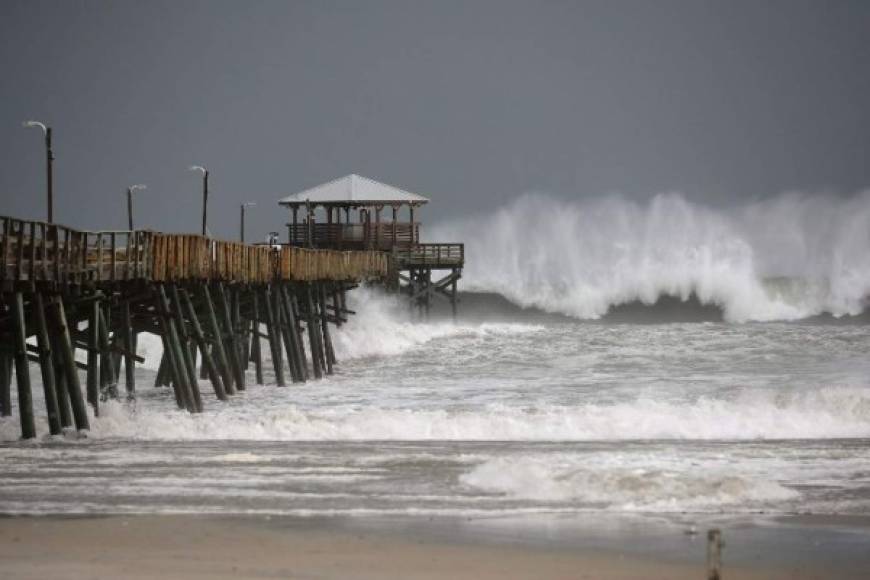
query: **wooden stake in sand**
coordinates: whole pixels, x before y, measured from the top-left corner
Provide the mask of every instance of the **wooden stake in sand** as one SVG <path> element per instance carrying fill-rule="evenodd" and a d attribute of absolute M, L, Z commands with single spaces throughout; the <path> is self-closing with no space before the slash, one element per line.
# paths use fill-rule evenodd
<path fill-rule="evenodd" d="M 707 580 L 722 580 L 721 567 L 721 552 L 723 545 L 720 529 L 712 529 L 708 531 L 707 556 Z"/>

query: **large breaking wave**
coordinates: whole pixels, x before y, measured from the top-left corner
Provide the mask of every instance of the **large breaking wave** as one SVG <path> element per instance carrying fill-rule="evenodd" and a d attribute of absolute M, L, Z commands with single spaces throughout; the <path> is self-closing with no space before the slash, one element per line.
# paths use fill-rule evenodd
<path fill-rule="evenodd" d="M 835 316 L 861 314 L 870 291 L 870 190 L 848 198 L 816 195 L 789 194 L 724 209 L 700 205 L 678 194 L 660 194 L 643 203 L 616 196 L 570 202 L 541 194 L 527 194 L 491 214 L 434 227 L 432 239 L 465 241 L 467 261 L 463 282 L 465 289 L 500 293 L 517 304 L 581 318 L 599 318 L 615 306 L 638 301 L 651 305 L 663 296 L 696 297 L 701 303 L 719 306 L 728 321 L 795 320 L 829 312 Z"/>

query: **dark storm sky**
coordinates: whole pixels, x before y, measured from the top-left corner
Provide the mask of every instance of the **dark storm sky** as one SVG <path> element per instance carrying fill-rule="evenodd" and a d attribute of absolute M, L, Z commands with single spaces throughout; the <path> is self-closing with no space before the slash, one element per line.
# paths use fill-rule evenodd
<path fill-rule="evenodd" d="M 23 119 L 39 119 L 54 126 L 56 163 L 55 220 L 81 228 L 125 227 L 124 187 L 137 182 L 149 185 L 136 204 L 139 224 L 169 231 L 196 231 L 199 226 L 199 178 L 185 168 L 202 163 L 212 170 L 211 229 L 223 238 L 237 235 L 238 203 L 252 199 L 260 204 L 249 212 L 249 239 L 287 222 L 275 199 L 353 171 L 432 197 L 422 217 L 429 222 L 497 206 L 530 189 L 573 198 L 617 191 L 636 198 L 674 189 L 707 203 L 725 204 L 795 189 L 847 194 L 870 185 L 870 1 L 700 1 L 510 2 L 506 1 L 108 2 L 0 0 L 0 214 L 40 218 L 44 217 L 44 160 L 40 132 L 20 127 Z"/>

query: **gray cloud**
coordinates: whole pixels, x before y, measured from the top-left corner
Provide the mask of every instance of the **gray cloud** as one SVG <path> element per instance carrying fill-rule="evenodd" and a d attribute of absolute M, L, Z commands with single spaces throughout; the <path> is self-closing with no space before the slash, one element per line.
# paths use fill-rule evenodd
<path fill-rule="evenodd" d="M 691 198 L 717 204 L 794 189 L 848 193 L 870 184 L 870 74 L 870 4 L 861 1 L 453 2 L 217 2 L 52 2 L 7 0 L 0 5 L 0 213 L 43 217 L 43 154 L 38 131 L 21 129 L 23 119 L 40 118 L 55 127 L 57 221 L 83 227 L 125 227 L 125 187 L 143 181 L 149 188 L 137 196 L 137 222 L 173 232 L 199 230 L 199 180 L 186 167 L 203 163 L 212 173 L 211 226 L 216 235 L 236 236 L 239 203 L 253 199 L 247 237 L 259 237 L 287 221 L 273 201 L 281 196 L 354 171 L 434 198 L 423 219 L 430 221 L 497 206 L 523 192 L 539 189 L 570 198 L 619 191 L 633 197 L 678 189 Z"/>

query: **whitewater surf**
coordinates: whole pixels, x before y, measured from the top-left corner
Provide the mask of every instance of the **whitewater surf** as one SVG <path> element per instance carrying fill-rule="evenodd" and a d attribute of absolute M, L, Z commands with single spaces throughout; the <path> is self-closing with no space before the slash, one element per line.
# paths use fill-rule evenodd
<path fill-rule="evenodd" d="M 801 513 L 870 515 L 870 361 L 870 327 L 862 324 L 838 325 L 808 321 L 754 322 L 589 322 L 566 316 L 505 306 L 464 313 L 468 321 L 433 320 L 427 323 L 410 320 L 406 305 L 376 291 L 352 292 L 355 315 L 334 337 L 340 368 L 334 377 L 300 386 L 275 388 L 272 375 L 224 405 L 211 405 L 199 416 L 173 410 L 170 390 L 140 387 L 137 401 L 106 403 L 86 439 L 51 438 L 43 431 L 35 442 L 19 443 L 15 421 L 0 421 L 1 511 L 5 513 L 219 513 L 291 515 L 460 515 L 465 517 L 580 513 L 782 515 Z M 148 386 L 160 355 L 160 340 L 142 335 L 139 352 L 146 357 L 139 383 Z M 464 308 L 489 299 L 470 296 Z"/>

